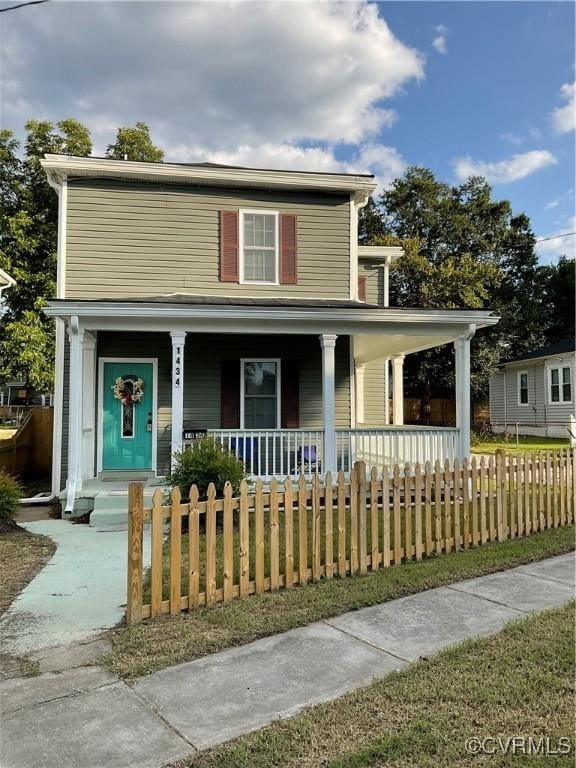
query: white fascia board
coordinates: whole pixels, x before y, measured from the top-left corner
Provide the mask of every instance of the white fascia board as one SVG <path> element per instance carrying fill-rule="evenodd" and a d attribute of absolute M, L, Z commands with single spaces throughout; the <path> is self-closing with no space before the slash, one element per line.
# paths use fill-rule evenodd
<path fill-rule="evenodd" d="M 404 254 L 404 249 L 397 246 L 366 246 L 358 245 L 358 258 L 361 260 L 377 261 L 391 263 L 401 258 Z"/>
<path fill-rule="evenodd" d="M 529 366 L 534 363 L 539 363 L 543 361 L 549 361 L 558 362 L 559 360 L 566 359 L 574 361 L 576 353 L 569 351 L 567 352 L 563 352 L 532 358 L 527 358 L 522 360 L 505 362 L 500 364 L 501 368 L 510 367 L 524 367 Z"/>
<path fill-rule="evenodd" d="M 0 289 L 8 288 L 15 285 L 16 281 L 6 272 L 0 268 Z"/>
<path fill-rule="evenodd" d="M 381 333 L 405 335 L 421 335 L 424 327 L 427 333 L 452 336 L 466 333 L 472 325 L 478 328 L 496 324 L 500 319 L 491 313 L 468 310 L 453 312 L 438 310 L 417 310 L 390 308 L 363 310 L 344 308 L 294 308 L 215 306 L 170 306 L 148 303 L 71 302 L 50 302 L 44 310 L 48 316 L 66 320 L 75 315 L 85 329 L 124 328 L 130 327 L 140 329 L 178 327 L 191 331 L 240 333 L 262 332 L 262 323 L 266 323 L 266 333 L 323 333 L 352 334 Z"/>
<path fill-rule="evenodd" d="M 47 154 L 40 162 L 46 173 L 53 178 L 69 176 L 74 177 L 122 178 L 127 179 L 167 182 L 274 188 L 279 189 L 310 189 L 346 193 L 353 192 L 366 197 L 377 188 L 373 176 L 300 172 L 206 166 L 190 166 L 167 163 L 152 163 L 94 158 L 85 158 Z"/>

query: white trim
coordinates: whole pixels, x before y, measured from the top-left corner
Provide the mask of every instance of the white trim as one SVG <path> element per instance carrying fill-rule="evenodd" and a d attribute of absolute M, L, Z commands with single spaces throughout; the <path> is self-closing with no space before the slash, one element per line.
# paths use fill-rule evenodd
<path fill-rule="evenodd" d="M 365 391 L 364 387 L 365 373 L 365 364 L 358 364 L 355 368 L 356 407 L 356 423 L 365 424 Z"/>
<path fill-rule="evenodd" d="M 194 331 L 198 330 L 198 321 L 206 320 L 213 324 L 213 332 L 220 332 L 221 328 L 215 325 L 228 323 L 242 334 L 249 322 L 266 323 L 265 328 L 254 326 L 254 332 L 279 333 L 293 332 L 299 333 L 321 332 L 323 324 L 327 332 L 333 332 L 343 336 L 349 333 L 394 333 L 399 331 L 394 324 L 421 326 L 444 326 L 443 333 L 448 326 L 451 330 L 457 326 L 474 324 L 477 328 L 496 325 L 501 318 L 490 311 L 383 308 L 345 307 L 341 308 L 311 307 L 286 307 L 219 305 L 171 305 L 168 297 L 166 302 L 129 302 L 83 301 L 49 302 L 44 311 L 47 316 L 66 318 L 73 315 L 83 318 L 84 328 L 92 327 L 92 322 L 104 318 L 121 321 L 142 319 L 150 322 L 150 326 L 138 325 L 143 329 L 157 328 L 162 320 L 183 320 L 188 330 L 190 321 L 194 321 Z M 298 331 L 296 324 L 310 322 L 312 327 Z M 282 326 L 282 330 L 272 331 L 274 321 Z M 127 328 L 125 322 L 117 322 L 114 326 L 123 329 Z M 95 327 L 102 328 L 104 324 L 98 322 Z M 335 326 L 343 329 L 338 333 Z"/>
<path fill-rule="evenodd" d="M 63 320 L 56 318 L 55 339 L 55 361 L 53 427 L 52 456 L 52 474 L 51 485 L 52 495 L 60 494 L 61 486 L 62 446 L 63 412 L 64 374 L 65 348 L 66 340 L 65 325 Z"/>
<path fill-rule="evenodd" d="M 244 285 L 249 285 L 276 286 L 280 285 L 280 257 L 279 234 L 279 211 L 263 209 L 239 209 L 239 284 Z M 259 215 L 269 215 L 274 216 L 275 220 L 275 281 L 266 281 L 248 280 L 244 279 L 244 217 L 246 214 Z M 264 250 L 272 250 L 265 247 Z"/>
<path fill-rule="evenodd" d="M 151 471 L 157 474 L 157 402 L 158 380 L 157 374 L 158 364 L 158 358 L 114 357 L 100 357 L 98 360 L 98 396 L 97 425 L 97 471 L 99 475 L 103 470 L 102 466 L 103 450 L 103 406 L 104 364 L 125 362 L 130 363 L 151 363 L 153 367 L 153 386 L 152 409 L 152 464 Z M 140 470 L 133 470 L 136 472 Z"/>
<path fill-rule="evenodd" d="M 336 434 L 335 421 L 335 351 L 337 335 L 333 334 L 323 334 L 319 336 L 322 354 L 322 401 L 324 437 L 323 446 L 323 472 L 336 472 L 337 468 Z"/>
<path fill-rule="evenodd" d="M 404 356 L 400 355 L 392 357 L 392 417 L 393 425 L 400 426 L 404 424 L 404 403 L 403 374 Z"/>
<path fill-rule="evenodd" d="M 552 406 L 563 406 L 572 404 L 574 400 L 574 394 L 573 390 L 574 384 L 573 368 L 572 364 L 556 363 L 552 365 L 546 365 L 547 377 L 547 405 Z M 569 400 L 563 399 L 563 378 L 562 374 L 564 369 L 568 369 L 570 373 L 570 392 L 571 396 Z M 559 373 L 559 401 L 552 401 L 552 371 L 556 369 Z"/>
<path fill-rule="evenodd" d="M 374 246 L 358 245 L 358 258 L 360 259 L 373 260 L 383 262 L 386 260 L 390 263 L 397 260 L 403 256 L 405 252 L 403 248 L 398 246 Z"/>
<path fill-rule="evenodd" d="M 86 177 L 139 179 L 143 180 L 184 182 L 200 184 L 214 184 L 230 186 L 246 186 L 283 189 L 317 189 L 335 192 L 357 192 L 367 196 L 377 188 L 373 175 L 336 174 L 253 169 L 221 166 L 183 165 L 168 163 L 157 163 L 126 161 L 98 158 L 46 154 L 41 164 L 45 171 L 55 181 L 66 174 L 76 177 Z"/>
<path fill-rule="evenodd" d="M 517 406 L 524 407 L 530 405 L 529 380 L 528 370 L 521 370 L 517 372 L 516 380 L 517 394 Z M 524 374 L 526 377 L 526 383 L 527 401 L 524 403 L 521 402 L 521 378 Z"/>
<path fill-rule="evenodd" d="M 355 344 L 355 340 L 353 336 L 349 336 L 349 370 L 350 392 L 350 422 L 351 428 L 357 428 L 356 415 L 356 401 L 355 370 L 355 352 L 354 348 Z"/>
<path fill-rule="evenodd" d="M 276 398 L 277 404 L 276 420 L 277 426 L 274 428 L 263 428 L 266 429 L 281 429 L 281 358 L 251 357 L 249 358 L 241 358 L 240 379 L 240 429 L 261 429 L 259 428 L 246 428 L 244 424 L 244 415 L 245 406 L 244 397 L 245 393 L 244 372 L 245 363 L 264 363 L 271 362 L 276 364 Z"/>
<path fill-rule="evenodd" d="M 171 466 L 174 467 L 175 461 L 174 457 L 175 453 L 182 450 L 183 444 L 184 406 L 185 376 L 185 353 L 186 333 L 179 331 L 170 331 L 172 354 L 171 381 Z"/>

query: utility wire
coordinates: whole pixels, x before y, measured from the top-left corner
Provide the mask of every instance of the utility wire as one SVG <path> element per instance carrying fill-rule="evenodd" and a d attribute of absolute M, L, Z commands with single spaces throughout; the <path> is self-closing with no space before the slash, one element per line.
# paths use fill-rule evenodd
<path fill-rule="evenodd" d="M 31 5 L 35 5 L 44 3 L 50 0 L 30 0 L 27 2 L 19 3 L 19 4 L 7 7 L 0 8 L 0 13 L 11 11 Z"/>
<path fill-rule="evenodd" d="M 576 235 L 576 231 L 572 231 L 574 232 L 570 232 L 553 236 L 542 238 L 537 239 L 536 242 L 541 242 L 559 239 L 571 236 Z"/>

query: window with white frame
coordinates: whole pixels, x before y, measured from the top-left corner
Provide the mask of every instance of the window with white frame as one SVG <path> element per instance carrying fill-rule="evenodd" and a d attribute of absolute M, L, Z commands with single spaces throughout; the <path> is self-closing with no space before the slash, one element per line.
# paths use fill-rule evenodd
<path fill-rule="evenodd" d="M 241 281 L 247 283 L 263 283 L 276 284 L 278 280 L 278 255 L 279 251 L 278 236 L 278 213 L 273 212 L 241 211 L 240 225 L 241 275 Z"/>
<path fill-rule="evenodd" d="M 242 360 L 241 381 L 241 414 L 242 428 L 249 429 L 276 429 L 279 425 L 280 399 L 280 360 Z"/>
<path fill-rule="evenodd" d="M 571 370 L 570 366 L 549 368 L 549 400 L 550 404 L 572 402 L 572 393 Z"/>
<path fill-rule="evenodd" d="M 518 371 L 518 405 L 528 405 L 528 371 Z"/>
<path fill-rule="evenodd" d="M 518 405 L 527 405 L 529 401 L 528 396 L 528 371 L 522 371 L 517 373 L 518 383 Z"/>

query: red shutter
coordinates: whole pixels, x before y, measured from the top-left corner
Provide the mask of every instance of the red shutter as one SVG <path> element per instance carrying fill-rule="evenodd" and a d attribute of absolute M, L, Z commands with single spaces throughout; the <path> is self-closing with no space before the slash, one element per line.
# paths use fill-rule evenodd
<path fill-rule="evenodd" d="M 297 284 L 298 280 L 297 271 L 297 216 L 292 214 L 280 214 L 279 228 L 280 234 L 280 284 Z"/>
<path fill-rule="evenodd" d="M 240 427 L 240 360 L 234 360 L 232 361 L 223 361 L 221 365 L 221 429 L 234 429 Z"/>
<path fill-rule="evenodd" d="M 220 211 L 220 280 L 227 282 L 238 282 L 239 278 L 239 234 L 238 221 L 239 217 L 237 211 Z"/>
<path fill-rule="evenodd" d="M 358 280 L 358 297 L 361 302 L 366 302 L 366 277 L 360 277 Z"/>
<path fill-rule="evenodd" d="M 294 429 L 299 427 L 299 366 L 297 362 L 287 361 L 283 360 L 281 372 L 281 427 Z"/>

